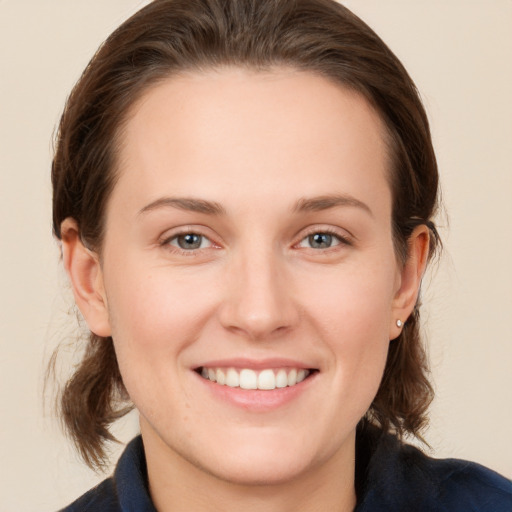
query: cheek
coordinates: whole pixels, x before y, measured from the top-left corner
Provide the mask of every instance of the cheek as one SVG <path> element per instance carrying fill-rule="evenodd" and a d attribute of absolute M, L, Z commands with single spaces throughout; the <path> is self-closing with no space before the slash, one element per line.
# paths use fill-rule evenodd
<path fill-rule="evenodd" d="M 129 393 L 134 399 L 140 387 L 162 386 L 166 383 L 171 384 L 179 373 L 182 366 L 182 355 L 186 348 L 196 341 L 211 315 L 213 298 L 196 282 L 174 275 L 166 269 L 145 270 L 132 265 L 130 272 L 111 272 L 108 284 L 108 300 L 113 340 L 122 376 Z"/>
<path fill-rule="evenodd" d="M 394 293 L 394 267 L 389 265 L 390 272 L 373 272 L 368 264 L 363 272 L 353 269 L 326 280 L 323 289 L 313 288 L 308 298 L 307 314 L 317 333 L 316 339 L 327 346 L 330 352 L 328 371 L 333 371 L 335 382 L 331 389 L 324 391 L 337 394 L 336 402 L 344 404 L 345 412 L 352 411 L 351 416 L 357 418 L 362 416 L 370 405 L 379 387 L 386 361 L 389 344 L 389 325 Z"/>
<path fill-rule="evenodd" d="M 316 275 L 303 282 L 303 297 L 311 317 L 319 324 L 319 328 L 335 336 L 344 334 L 339 340 L 357 339 L 366 340 L 369 344 L 372 339 L 382 337 L 387 340 L 389 321 L 392 310 L 396 274 L 394 265 L 386 262 L 372 264 L 348 266 L 327 274 L 320 281 Z"/>
<path fill-rule="evenodd" d="M 194 331 L 200 329 L 205 311 L 209 308 L 212 298 L 205 289 L 201 289 L 200 283 L 174 274 L 164 269 L 157 269 L 153 271 L 132 266 L 130 273 L 111 273 L 112 278 L 108 287 L 109 312 L 113 331 L 123 338 L 123 343 L 134 343 L 144 349 L 161 344 L 171 347 L 184 337 L 180 334 L 191 333 L 184 338 L 194 337 Z"/>
<path fill-rule="evenodd" d="M 109 312 L 111 320 L 112 334 L 116 355 L 124 384 L 131 399 L 143 417 L 154 418 L 161 417 L 170 406 L 174 413 L 169 416 L 170 428 L 180 424 L 185 427 L 189 420 L 178 411 L 186 411 L 188 399 L 186 393 L 178 392 L 183 371 L 182 353 L 197 340 L 208 316 L 207 312 L 210 306 L 210 299 L 207 294 L 191 293 L 190 282 L 176 277 L 171 278 L 168 271 L 137 271 L 133 266 L 130 273 L 112 272 L 108 288 Z"/>

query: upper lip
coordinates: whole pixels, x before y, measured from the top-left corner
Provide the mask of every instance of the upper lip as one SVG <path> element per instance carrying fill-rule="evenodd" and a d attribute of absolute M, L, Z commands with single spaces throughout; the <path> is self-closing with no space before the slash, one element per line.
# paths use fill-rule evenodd
<path fill-rule="evenodd" d="M 276 357 L 278 358 L 253 359 L 243 358 L 233 358 L 213 360 L 206 361 L 195 367 L 195 369 L 204 367 L 209 368 L 231 368 L 247 369 L 260 370 L 272 368 L 276 369 L 281 368 L 311 369 L 315 369 L 312 365 L 292 359 Z"/>

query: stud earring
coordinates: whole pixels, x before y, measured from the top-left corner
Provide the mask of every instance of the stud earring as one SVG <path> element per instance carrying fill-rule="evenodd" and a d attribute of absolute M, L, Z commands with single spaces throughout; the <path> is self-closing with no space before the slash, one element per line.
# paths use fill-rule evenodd
<path fill-rule="evenodd" d="M 396 322 L 396 324 L 398 328 L 402 328 L 403 326 L 403 322 L 399 319 L 397 319 Z"/>

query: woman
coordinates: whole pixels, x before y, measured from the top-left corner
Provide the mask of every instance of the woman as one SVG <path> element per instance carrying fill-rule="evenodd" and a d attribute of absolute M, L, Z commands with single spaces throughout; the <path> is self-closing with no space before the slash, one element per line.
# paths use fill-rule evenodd
<path fill-rule="evenodd" d="M 487 469 L 462 461 L 435 461 L 399 440 L 405 434 L 420 436 L 432 394 L 419 335 L 418 295 L 423 272 L 439 241 L 433 219 L 437 202 L 438 174 L 426 117 L 412 80 L 384 43 L 347 9 L 329 0 L 269 1 L 246 0 L 156 0 L 127 21 L 103 44 L 72 93 L 62 118 L 53 166 L 55 235 L 62 240 L 63 259 L 79 307 L 92 333 L 86 354 L 62 395 L 62 413 L 68 429 L 87 464 L 101 466 L 109 425 L 135 405 L 140 415 L 141 436 L 128 445 L 114 476 L 64 510 L 248 510 L 508 510 L 512 505 L 511 483 Z"/>

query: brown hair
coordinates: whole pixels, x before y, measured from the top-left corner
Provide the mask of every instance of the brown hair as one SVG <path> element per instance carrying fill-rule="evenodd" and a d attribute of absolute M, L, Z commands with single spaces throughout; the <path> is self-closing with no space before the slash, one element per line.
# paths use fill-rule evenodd
<path fill-rule="evenodd" d="M 60 225 L 65 218 L 72 217 L 78 224 L 81 238 L 89 248 L 101 251 L 105 208 L 116 181 L 116 158 L 117 140 L 130 107 L 153 84 L 180 71 L 202 69 L 230 65 L 262 69 L 284 66 L 316 73 L 362 94 L 376 109 L 386 126 L 390 157 L 390 182 L 393 200 L 393 232 L 396 254 L 402 263 L 406 260 L 408 239 L 413 229 L 422 223 L 431 230 L 431 256 L 438 244 L 438 235 L 431 220 L 435 212 L 438 193 L 438 173 L 426 115 L 414 84 L 397 58 L 371 29 L 347 9 L 333 0 L 155 0 L 124 23 L 102 45 L 73 89 L 61 118 L 52 169 L 53 194 L 53 226 L 56 237 L 61 238 Z M 89 466 L 100 466 L 105 460 L 105 441 L 112 440 L 109 425 L 128 411 L 129 403 L 116 360 L 112 340 L 91 334 L 85 355 L 61 394 L 61 413 L 68 432 Z M 426 423 L 426 411 L 433 395 L 427 376 L 428 370 L 419 334 L 418 304 L 399 337 L 390 343 L 388 359 L 380 388 L 365 419 L 387 430 L 418 435 Z"/>

